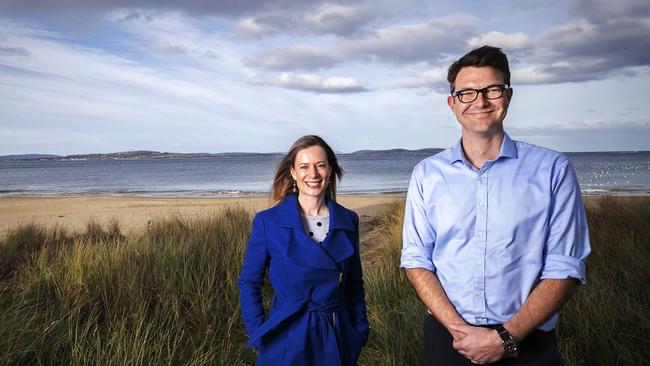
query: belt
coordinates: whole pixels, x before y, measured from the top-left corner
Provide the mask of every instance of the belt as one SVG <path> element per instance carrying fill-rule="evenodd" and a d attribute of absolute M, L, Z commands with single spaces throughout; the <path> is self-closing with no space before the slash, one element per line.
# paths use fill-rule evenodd
<path fill-rule="evenodd" d="M 275 309 L 266 321 L 252 333 L 246 346 L 256 345 L 260 338 L 290 317 L 302 311 L 313 312 L 333 312 L 341 309 L 342 303 L 339 298 L 334 299 L 322 304 L 315 303 L 309 298 L 297 298 L 286 301 L 279 307 Z"/>

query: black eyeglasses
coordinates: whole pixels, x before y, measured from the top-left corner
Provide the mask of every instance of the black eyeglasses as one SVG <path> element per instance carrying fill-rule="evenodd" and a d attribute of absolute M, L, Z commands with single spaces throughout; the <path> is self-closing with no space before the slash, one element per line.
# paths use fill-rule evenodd
<path fill-rule="evenodd" d="M 452 97 L 458 97 L 459 101 L 463 103 L 469 103 L 474 102 L 477 98 L 480 92 L 484 98 L 491 100 L 498 99 L 502 97 L 504 92 L 505 91 L 510 89 L 509 85 L 503 84 L 505 85 L 493 85 L 486 87 L 482 89 L 465 89 L 457 91 L 452 93 Z"/>

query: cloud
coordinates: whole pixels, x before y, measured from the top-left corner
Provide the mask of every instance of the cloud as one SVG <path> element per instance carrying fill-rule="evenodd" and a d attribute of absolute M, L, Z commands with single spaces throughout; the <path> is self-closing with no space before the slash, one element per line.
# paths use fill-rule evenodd
<path fill-rule="evenodd" d="M 510 57 L 514 83 L 524 84 L 541 84 L 590 81 L 617 76 L 634 76 L 641 72 L 639 68 L 650 66 L 650 37 L 650 14 L 646 12 L 629 16 L 632 12 L 645 9 L 643 4 L 629 0 L 617 14 L 624 14 L 619 17 L 595 18 L 575 18 L 552 27 L 536 36 L 531 36 L 521 32 L 507 33 L 494 30 L 480 34 L 474 26 L 476 19 L 466 15 L 452 15 L 417 24 L 389 26 L 348 37 L 340 37 L 323 46 L 293 45 L 265 50 L 256 57 L 245 59 L 249 66 L 272 70 L 292 71 L 297 70 L 315 70 L 359 63 L 381 63 L 395 65 L 429 64 L 432 68 L 424 71 L 419 75 L 402 80 L 396 84 L 402 87 L 426 87 L 438 91 L 446 90 L 446 81 L 436 69 L 442 65 L 446 68 L 451 61 L 470 49 L 486 44 L 501 47 Z M 576 1 L 573 5 L 576 9 L 584 3 Z M 600 8 L 609 6 L 603 3 Z"/>
<path fill-rule="evenodd" d="M 237 25 L 237 30 L 240 34 L 256 36 L 258 37 L 278 33 L 297 33 L 302 32 L 319 33 L 350 34 L 363 26 L 379 14 L 372 14 L 377 8 L 371 7 L 368 3 L 347 5 L 324 3 L 314 9 L 279 9 L 264 13 L 244 19 Z"/>
<path fill-rule="evenodd" d="M 140 24 L 127 32 L 150 31 L 141 39 L 126 38 L 129 48 L 118 56 L 108 51 L 69 41 L 66 37 L 52 33 L 37 35 L 29 29 L 12 28 L 0 22 L 0 34 L 6 34 L 4 41 L 8 47 L 21 46 L 31 51 L 31 57 L 24 59 L 0 55 L 0 109 L 4 128 L 25 127 L 42 139 L 48 136 L 60 146 L 55 151 L 95 150 L 104 148 L 89 137 L 98 136 L 109 145 L 149 146 L 149 142 L 167 146 L 168 141 L 188 140 L 187 151 L 238 151 L 245 149 L 260 151 L 277 151 L 278 141 L 289 144 L 285 139 L 316 132 L 312 123 L 298 121 L 333 121 L 322 129 L 332 129 L 355 112 L 358 104 L 335 95 L 307 98 L 304 93 L 254 86 L 243 81 L 250 80 L 252 72 L 224 61 L 205 63 L 179 58 L 158 58 L 152 61 L 146 40 L 165 40 L 167 33 L 158 33 L 157 27 L 170 28 L 175 19 L 168 19 L 162 24 Z M 274 80 L 282 88 L 308 90 L 315 93 L 353 93 L 367 90 L 356 79 L 335 77 L 309 78 L 297 76 Z M 191 50 L 214 40 L 204 36 L 195 39 L 191 30 L 172 25 L 171 32 L 179 37 L 168 40 L 172 44 L 182 44 Z M 0 134 L 0 145 L 7 151 L 33 151 L 40 145 L 22 137 L 13 142 L 10 134 Z M 64 141 L 59 131 L 83 131 L 76 141 Z M 270 121 L 295 121 L 295 125 L 279 127 Z M 229 49 L 214 47 L 228 62 Z M 133 56 L 140 47 L 147 57 L 144 61 Z M 253 108 L 261 102 L 265 108 Z M 124 138 L 124 131 L 128 131 L 128 140 Z"/>
<path fill-rule="evenodd" d="M 211 114 L 217 109 L 241 116 L 247 116 L 256 112 L 248 110 L 250 104 L 225 94 L 209 82 L 217 73 L 212 69 L 193 69 L 194 73 L 183 72 L 182 65 L 175 63 L 175 69 L 148 67 L 124 57 L 119 57 L 98 49 L 68 43 L 50 32 L 46 36 L 19 28 L 13 28 L 5 40 L 12 48 L 19 44 L 30 51 L 31 57 L 25 59 L 0 55 L 0 64 L 3 70 L 0 79 L 0 90 L 12 90 L 1 94 L 4 107 L 10 105 L 22 115 L 29 116 L 43 114 L 48 115 L 43 121 L 55 120 L 61 116 L 72 116 L 76 119 L 85 118 L 90 121 L 108 118 L 109 115 L 131 121 L 155 115 L 163 119 L 167 116 L 202 113 Z M 234 83 L 224 77 L 219 80 L 219 87 L 231 90 Z M 30 105 L 39 105 L 37 109 L 26 107 Z M 0 24 L 0 29 L 10 29 Z"/>
<path fill-rule="evenodd" d="M 625 0 L 614 2 L 599 0 L 573 0 L 568 3 L 570 13 L 573 18 L 561 24 L 556 25 L 542 33 L 533 40 L 534 47 L 524 59 L 526 63 L 513 70 L 513 78 L 516 82 L 532 84 L 547 83 L 579 82 L 604 79 L 615 76 L 635 76 L 650 65 L 650 14 L 650 3 L 644 0 Z"/>
<path fill-rule="evenodd" d="M 126 22 L 130 21 L 141 21 L 150 22 L 154 21 L 154 14 L 150 13 L 151 12 L 137 11 L 131 11 L 133 12 L 128 12 L 117 20 Z"/>
<path fill-rule="evenodd" d="M 131 10 L 124 20 L 131 20 L 140 17 L 144 19 L 150 18 L 149 11 L 177 11 L 195 17 L 206 17 L 215 16 L 231 19 L 240 20 L 239 29 L 242 33 L 260 35 L 287 31 L 344 34 L 354 32 L 375 19 L 393 18 L 399 15 L 414 13 L 423 0 L 406 0 L 397 5 L 389 0 L 357 0 L 352 2 L 344 0 L 258 0 L 232 1 L 186 0 L 182 1 L 170 0 L 71 0 L 51 1 L 29 0 L 3 0 L 0 4 L 0 14 L 5 17 L 44 15 L 51 18 L 85 20 L 89 17 L 98 17 L 114 11 Z"/>
<path fill-rule="evenodd" d="M 260 84 L 272 85 L 283 88 L 327 94 L 341 94 L 365 92 L 370 90 L 361 85 L 358 81 L 353 78 L 347 77 L 337 77 L 321 78 L 320 76 L 312 74 L 300 74 L 282 73 L 275 78 L 265 79 L 258 82 Z"/>
<path fill-rule="evenodd" d="M 542 8 L 550 7 L 555 6 L 559 4 L 563 4 L 564 0 L 518 0 L 508 5 L 509 9 L 517 10 L 530 11 L 536 11 Z"/>
<path fill-rule="evenodd" d="M 447 81 L 448 68 L 444 66 L 430 68 L 415 76 L 404 79 L 398 83 L 398 87 L 411 88 L 428 88 L 443 94 L 449 93 L 449 84 Z"/>
<path fill-rule="evenodd" d="M 157 54 L 165 56 L 194 56 L 205 59 L 210 60 L 220 60 L 221 58 L 217 53 L 211 50 L 206 50 L 199 48 L 192 48 L 184 45 L 174 44 L 168 42 L 162 41 L 155 41 L 149 48 L 149 50 Z"/>
<path fill-rule="evenodd" d="M 0 14 L 6 16 L 24 16 L 45 15 L 52 18 L 75 19 L 80 22 L 87 21 L 87 17 L 99 17 L 112 11 L 131 10 L 124 20 L 143 19 L 151 19 L 150 11 L 177 11 L 195 17 L 216 16 L 239 21 L 237 29 L 240 34 L 258 36 L 281 33 L 350 34 L 377 20 L 396 18 L 400 16 L 416 14 L 417 10 L 426 3 L 422 0 L 404 0 L 398 3 L 388 0 L 258 0 L 232 1 L 186 0 L 182 1 L 170 0 L 70 0 L 52 1 L 27 0 L 3 0 L 0 4 Z"/>
<path fill-rule="evenodd" d="M 509 50 L 524 50 L 532 47 L 533 43 L 529 36 L 521 32 L 509 34 L 495 31 L 490 31 L 490 32 L 469 39 L 468 44 L 471 48 L 476 48 L 485 45 L 489 45 Z"/>
<path fill-rule="evenodd" d="M 388 0 L 363 1 L 334 3 L 336 2 L 315 2 L 306 7 L 275 8 L 241 20 L 237 26 L 237 32 L 241 35 L 259 37 L 281 33 L 302 34 L 306 32 L 313 34 L 326 34 L 349 35 L 376 21 L 396 18 L 402 16 L 415 13 L 415 9 L 422 5 L 422 0 L 405 0 L 397 4 Z"/>
<path fill-rule="evenodd" d="M 183 55 L 188 53 L 190 51 L 184 46 L 180 45 L 176 45 L 168 43 L 155 43 L 149 48 L 154 52 L 165 55 Z"/>
<path fill-rule="evenodd" d="M 583 19 L 576 19 L 554 27 L 541 35 L 536 41 L 538 45 L 528 60 L 529 66 L 512 72 L 523 76 L 524 82 L 535 83 L 575 82 L 601 79 L 619 74 L 631 76 L 637 74 L 636 67 L 650 67 L 650 37 L 650 15 L 646 18 L 612 18 L 599 22 Z"/>
<path fill-rule="evenodd" d="M 95 0 L 91 1 L 79 0 L 46 1 L 34 0 L 5 0 L 0 3 L 0 12 L 6 15 L 23 15 L 47 14 L 53 16 L 61 16 L 67 13 L 86 14 L 101 14 L 120 9 L 150 9 L 177 10 L 192 15 L 208 15 L 239 16 L 271 8 L 279 8 L 303 5 L 310 2 L 306 0 L 263 0 L 227 1 L 186 0 L 182 1 L 170 0 Z"/>
<path fill-rule="evenodd" d="M 23 47 L 0 46 L 0 55 L 3 56 L 12 56 L 29 57 L 32 53 L 27 49 Z"/>
<path fill-rule="evenodd" d="M 346 62 L 379 62 L 397 64 L 420 62 L 433 62 L 445 59 L 449 53 L 456 53 L 462 51 L 465 47 L 465 40 L 471 35 L 477 34 L 474 26 L 475 18 L 463 15 L 453 15 L 443 18 L 434 19 L 424 24 L 393 26 L 381 28 L 358 37 L 339 39 L 324 47 L 304 46 L 296 46 L 276 48 L 248 61 L 250 65 L 269 69 L 284 70 L 307 70 L 333 67 Z"/>
<path fill-rule="evenodd" d="M 193 60 L 199 63 L 213 63 L 218 59 L 223 64 L 224 59 L 233 54 L 234 46 L 225 41 L 222 33 L 213 29 L 214 20 L 202 22 L 179 13 L 170 12 L 138 11 L 121 10 L 110 13 L 105 16 L 105 20 L 118 27 L 120 36 L 114 43 L 119 46 L 128 48 L 142 56 L 178 57 L 175 61 L 181 63 Z M 240 62 L 238 58 L 237 63 L 239 69 Z"/>
<path fill-rule="evenodd" d="M 650 3 L 646 0 L 621 0 L 617 1 L 601 0 L 571 0 L 569 2 L 572 14 L 576 17 L 583 18 L 585 17 L 594 20 L 600 21 L 613 18 L 626 17 L 647 17 L 650 12 Z"/>
<path fill-rule="evenodd" d="M 246 60 L 246 64 L 256 67 L 279 70 L 310 70 L 327 67 L 332 67 L 345 61 L 342 55 L 327 52 L 327 50 L 309 46 L 293 46 L 273 49 L 267 52 L 260 57 Z"/>

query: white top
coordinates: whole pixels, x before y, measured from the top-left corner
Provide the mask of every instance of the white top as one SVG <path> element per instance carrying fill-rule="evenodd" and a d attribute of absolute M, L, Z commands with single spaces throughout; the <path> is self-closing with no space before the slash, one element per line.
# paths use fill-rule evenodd
<path fill-rule="evenodd" d="M 301 216 L 303 223 L 303 227 L 306 234 L 313 240 L 320 245 L 327 235 L 329 228 L 329 214 L 325 215 L 319 216 Z"/>

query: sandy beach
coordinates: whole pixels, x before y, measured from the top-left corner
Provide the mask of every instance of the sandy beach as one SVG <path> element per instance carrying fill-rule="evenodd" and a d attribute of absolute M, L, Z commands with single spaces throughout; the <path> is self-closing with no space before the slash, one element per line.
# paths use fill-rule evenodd
<path fill-rule="evenodd" d="M 74 197 L 8 197 L 0 198 L 0 235 L 6 234 L 7 229 L 31 222 L 45 225 L 49 227 L 59 225 L 70 230 L 82 230 L 91 219 L 105 226 L 113 218 L 118 220 L 124 232 L 136 231 L 145 227 L 153 219 L 178 215 L 185 218 L 189 218 L 209 214 L 230 207 L 242 207 L 254 212 L 269 207 L 269 199 L 265 196 L 229 198 L 154 198 L 132 197 L 78 196 Z M 342 195 L 337 199 L 341 204 L 355 211 L 363 218 L 372 217 L 387 204 L 402 199 L 404 195 Z"/>
<path fill-rule="evenodd" d="M 141 230 L 150 220 L 178 215 L 184 218 L 190 218 L 213 213 L 228 207 L 242 207 L 253 212 L 269 207 L 269 199 L 265 196 L 221 198 L 160 198 L 93 196 L 76 196 L 72 197 L 0 197 L 0 236 L 4 235 L 9 228 L 28 223 L 42 224 L 48 227 L 58 225 L 70 230 L 83 230 L 90 219 L 104 226 L 112 219 L 117 219 L 124 233 Z M 338 200 L 342 205 L 355 211 L 360 215 L 362 222 L 367 222 L 388 204 L 405 199 L 405 195 L 395 194 L 393 195 L 339 195 Z M 586 196 L 585 203 L 586 207 L 597 206 L 603 196 Z M 616 198 L 623 200 L 633 200 L 639 197 L 630 196 Z"/>

